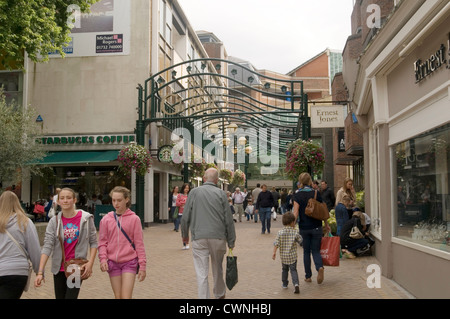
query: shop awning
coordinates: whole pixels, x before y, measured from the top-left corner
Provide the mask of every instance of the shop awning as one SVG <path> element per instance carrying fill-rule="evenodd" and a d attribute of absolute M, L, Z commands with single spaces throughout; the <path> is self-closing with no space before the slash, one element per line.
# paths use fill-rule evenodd
<path fill-rule="evenodd" d="M 69 164 L 76 164 L 99 163 L 103 163 L 112 161 L 117 160 L 118 155 L 119 151 L 81 151 L 79 152 L 49 152 L 47 156 L 37 163 L 43 165 Z"/>

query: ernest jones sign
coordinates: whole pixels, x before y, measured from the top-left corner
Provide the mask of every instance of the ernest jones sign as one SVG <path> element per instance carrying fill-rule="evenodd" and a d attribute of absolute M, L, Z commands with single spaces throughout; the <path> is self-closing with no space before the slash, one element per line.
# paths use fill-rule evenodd
<path fill-rule="evenodd" d="M 344 127 L 344 106 L 311 106 L 311 128 L 327 128 L 340 127 Z"/>

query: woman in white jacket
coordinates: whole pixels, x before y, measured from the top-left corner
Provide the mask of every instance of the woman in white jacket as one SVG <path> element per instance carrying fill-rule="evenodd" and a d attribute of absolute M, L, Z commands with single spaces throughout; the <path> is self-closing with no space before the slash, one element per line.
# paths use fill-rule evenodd
<path fill-rule="evenodd" d="M 35 226 L 29 218 L 25 215 L 17 195 L 10 191 L 6 191 L 0 197 L 0 299 L 19 299 L 29 283 L 31 274 L 29 260 L 31 261 L 33 270 L 37 273 L 39 268 L 39 263 L 41 251 L 37 232 Z"/>

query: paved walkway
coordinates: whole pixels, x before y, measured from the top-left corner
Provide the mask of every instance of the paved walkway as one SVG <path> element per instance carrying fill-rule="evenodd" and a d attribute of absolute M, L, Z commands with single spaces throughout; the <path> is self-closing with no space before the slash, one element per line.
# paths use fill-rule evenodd
<path fill-rule="evenodd" d="M 369 275 L 366 271 L 368 265 L 378 263 L 375 257 L 364 257 L 353 259 L 341 259 L 339 267 L 325 267 L 325 281 L 320 285 L 316 284 L 316 272 L 311 283 L 303 282 L 304 274 L 302 256 L 302 248 L 299 247 L 299 258 L 298 269 L 300 280 L 300 294 L 294 294 L 292 286 L 287 289 L 281 289 L 281 264 L 278 254 L 276 260 L 272 261 L 273 243 L 277 232 L 282 226 L 280 218 L 272 224 L 271 234 L 261 235 L 260 223 L 249 222 L 245 221 L 236 223 L 237 240 L 234 254 L 238 259 L 239 282 L 231 291 L 227 291 L 227 299 L 332 299 L 336 298 L 351 299 L 408 299 L 412 297 L 394 282 L 384 277 L 381 278 L 381 288 L 368 288 L 366 282 Z M 144 282 L 136 282 L 133 299 L 197 299 L 197 291 L 195 273 L 191 250 L 182 250 L 181 233 L 173 232 L 173 224 L 153 224 L 144 230 L 144 235 L 148 261 L 147 276 Z M 108 275 L 100 271 L 98 257 L 94 266 L 94 275 L 88 280 L 83 282 L 79 299 L 110 299 L 114 298 Z M 46 281 L 43 287 L 37 288 L 31 287 L 29 291 L 22 295 L 22 299 L 54 299 L 53 278 L 47 275 Z M 45 272 L 49 275 L 50 261 Z"/>

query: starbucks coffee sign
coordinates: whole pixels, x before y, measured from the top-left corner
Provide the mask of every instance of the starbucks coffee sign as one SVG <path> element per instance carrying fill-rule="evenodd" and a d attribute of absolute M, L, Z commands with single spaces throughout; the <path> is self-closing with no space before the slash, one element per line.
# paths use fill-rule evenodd
<path fill-rule="evenodd" d="M 59 136 L 49 136 L 43 137 L 38 140 L 41 144 L 48 145 L 58 145 L 62 146 L 75 145 L 120 145 L 127 144 L 136 140 L 135 135 L 110 135 L 81 135 Z"/>

